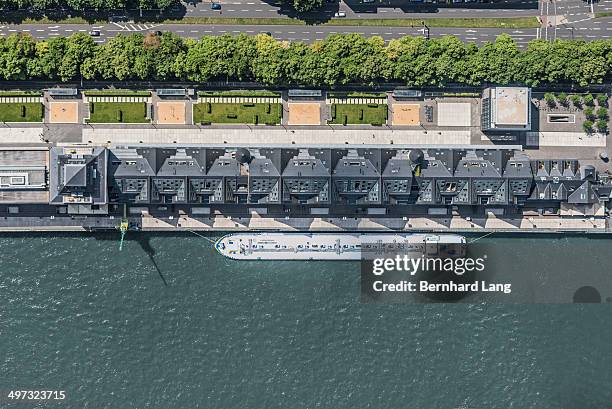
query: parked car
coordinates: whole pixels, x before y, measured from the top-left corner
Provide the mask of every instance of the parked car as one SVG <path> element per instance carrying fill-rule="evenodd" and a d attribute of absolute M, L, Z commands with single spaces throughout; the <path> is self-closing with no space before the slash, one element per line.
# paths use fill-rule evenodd
<path fill-rule="evenodd" d="M 341 18 L 346 17 L 346 13 L 343 11 L 339 11 L 334 14 L 334 17 L 339 18 Z"/>
<path fill-rule="evenodd" d="M 102 33 L 98 30 L 91 30 L 90 32 L 89 30 L 89 35 L 93 37 L 99 37 L 101 34 Z"/>
<path fill-rule="evenodd" d="M 221 4 L 217 3 L 211 3 L 211 9 L 214 10 L 221 10 Z"/>

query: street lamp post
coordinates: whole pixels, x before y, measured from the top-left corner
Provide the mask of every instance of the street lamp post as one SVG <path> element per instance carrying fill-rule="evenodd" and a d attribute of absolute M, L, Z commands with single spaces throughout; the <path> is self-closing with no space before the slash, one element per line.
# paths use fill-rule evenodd
<path fill-rule="evenodd" d="M 425 21 L 422 21 L 423 30 L 423 34 L 424 34 L 427 40 L 431 39 L 430 38 L 430 28 L 426 25 Z"/>

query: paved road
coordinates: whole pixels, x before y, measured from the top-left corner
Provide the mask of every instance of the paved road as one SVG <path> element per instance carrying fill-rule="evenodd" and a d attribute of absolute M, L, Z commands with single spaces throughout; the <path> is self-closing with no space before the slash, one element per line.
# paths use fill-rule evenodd
<path fill-rule="evenodd" d="M 401 6 L 366 4 L 353 4 L 358 2 L 353 0 L 347 2 L 333 3 L 326 2 L 321 12 L 315 13 L 311 17 L 330 18 L 339 10 L 346 12 L 348 18 L 425 18 L 496 17 L 522 17 L 538 15 L 538 0 L 514 0 L 508 3 L 513 8 L 493 8 L 489 5 L 480 5 L 474 4 L 467 7 L 439 8 L 432 6 L 405 5 Z M 290 9 L 282 6 L 279 2 L 271 0 L 266 1 L 260 0 L 213 0 L 223 6 L 221 12 L 210 9 L 211 0 L 203 0 L 202 2 L 183 4 L 183 7 L 175 9 L 188 16 L 223 17 L 286 17 L 294 12 Z"/>
<path fill-rule="evenodd" d="M 63 25 L 8 25 L 0 26 L 0 37 L 18 32 L 26 32 L 40 39 L 69 35 L 78 32 L 87 32 L 93 29 L 100 30 L 101 36 L 93 40 L 100 43 L 121 33 L 144 32 L 155 30 L 174 32 L 184 37 L 198 38 L 204 35 L 231 34 L 245 33 L 250 34 L 269 32 L 276 38 L 283 40 L 292 40 L 310 42 L 322 39 L 330 34 L 355 32 L 367 36 L 380 35 L 386 40 L 407 35 L 426 35 L 421 27 L 370 27 L 310 25 L 306 26 L 294 25 L 274 25 L 270 26 L 256 25 L 203 25 L 122 23 L 98 25 L 77 25 L 73 24 Z M 430 28 L 430 35 L 434 37 L 453 35 L 467 42 L 481 43 L 494 40 L 496 36 L 504 32 L 508 33 L 522 46 L 534 39 L 539 38 L 551 40 L 558 38 L 582 38 L 588 40 L 600 38 L 612 38 L 612 18 L 592 19 L 591 5 L 580 0 L 558 0 L 554 1 L 545 1 L 537 11 L 545 23 L 543 28 L 533 29 L 465 28 Z M 612 4 L 612 0 L 605 0 L 595 6 L 604 9 Z"/>
<path fill-rule="evenodd" d="M 36 25 L 0 26 L 0 36 L 18 32 L 27 32 L 37 38 L 45 39 L 60 36 L 67 36 L 77 32 L 87 32 L 92 29 L 100 30 L 101 36 L 93 40 L 100 43 L 121 33 L 126 34 L 134 32 L 147 32 L 153 30 L 170 31 L 184 37 L 198 38 L 205 35 L 236 34 L 242 33 L 253 34 L 270 32 L 274 37 L 283 40 L 293 40 L 309 42 L 323 39 L 331 34 L 355 32 L 365 36 L 381 36 L 386 40 L 408 35 L 424 35 L 423 29 L 419 27 L 364 27 L 274 25 L 268 26 L 212 25 L 156 24 L 112 24 L 105 25 L 52 25 L 48 26 Z M 494 40 L 503 30 L 491 28 L 481 29 L 441 28 L 430 28 L 430 34 L 433 38 L 448 35 L 454 35 L 466 41 L 473 41 L 479 43 Z M 539 29 L 518 29 L 509 31 L 510 35 L 522 44 L 534 39 L 538 36 Z"/>
<path fill-rule="evenodd" d="M 220 25 L 148 24 L 125 23 L 118 24 L 113 23 L 105 25 L 34 25 L 0 26 L 0 36 L 18 32 L 27 32 L 37 38 L 45 39 L 60 36 L 67 36 L 77 32 L 87 32 L 92 29 L 100 30 L 101 36 L 93 40 L 100 43 L 121 33 L 126 34 L 134 32 L 147 32 L 153 30 L 170 31 L 184 37 L 198 38 L 205 35 L 234 34 L 242 33 L 253 34 L 269 32 L 276 38 L 283 40 L 293 40 L 309 42 L 322 39 L 330 34 L 354 32 L 367 36 L 373 36 L 378 35 L 387 40 L 407 35 L 424 35 L 422 28 L 399 27 L 311 26 L 284 25 L 260 26 Z M 598 38 L 612 38 L 612 18 L 588 20 L 581 26 L 575 23 L 542 29 L 513 29 L 507 30 L 492 28 L 469 29 L 461 28 L 430 28 L 430 36 L 435 37 L 447 35 L 453 35 L 465 41 L 480 43 L 494 40 L 497 35 L 506 32 L 514 38 L 518 44 L 524 46 L 528 41 L 538 38 L 583 38 L 588 40 Z"/>

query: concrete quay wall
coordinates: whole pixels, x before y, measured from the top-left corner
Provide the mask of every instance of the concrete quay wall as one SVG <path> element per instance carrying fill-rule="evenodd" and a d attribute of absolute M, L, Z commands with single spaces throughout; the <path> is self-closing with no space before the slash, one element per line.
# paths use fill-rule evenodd
<path fill-rule="evenodd" d="M 490 217 L 467 220 L 461 217 L 443 218 L 412 217 L 404 219 L 399 218 L 297 218 L 237 217 L 220 216 L 196 218 L 185 216 L 169 218 L 150 217 L 129 217 L 132 230 L 147 231 L 189 231 L 212 232 L 263 231 L 292 232 L 302 231 L 319 232 L 353 232 L 357 231 L 390 232 L 428 231 L 433 232 L 463 232 L 467 233 L 484 232 L 529 233 L 612 233 L 607 219 L 602 217 L 556 217 L 546 216 L 540 217 L 506 218 Z M 8 218 L 0 221 L 0 232 L 78 232 L 118 230 L 119 218 L 112 219 L 96 216 L 76 220 L 68 218 L 30 218 L 21 217 L 19 221 Z"/>
<path fill-rule="evenodd" d="M 192 218 L 187 215 L 170 219 L 147 217 L 141 218 L 141 229 L 147 231 L 191 230 L 198 231 L 277 231 L 293 232 L 297 231 L 328 232 L 374 231 L 378 232 L 391 231 L 401 232 L 414 231 L 425 231 L 440 232 L 444 231 L 463 232 L 594 232 L 604 233 L 612 231 L 608 229 L 607 219 L 602 217 L 593 218 L 585 217 L 575 218 L 549 217 L 500 218 L 496 217 L 480 218 L 468 220 L 459 217 L 437 218 L 416 217 L 406 218 L 317 218 L 270 218 L 254 216 L 250 217 L 232 218 L 221 216 L 206 218 Z"/>

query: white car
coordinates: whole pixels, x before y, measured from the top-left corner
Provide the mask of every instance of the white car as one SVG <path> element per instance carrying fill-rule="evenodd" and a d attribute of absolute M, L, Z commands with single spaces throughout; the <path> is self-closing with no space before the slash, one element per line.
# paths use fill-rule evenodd
<path fill-rule="evenodd" d="M 334 17 L 339 18 L 341 18 L 346 17 L 346 12 L 342 11 L 341 11 L 334 13 Z"/>

